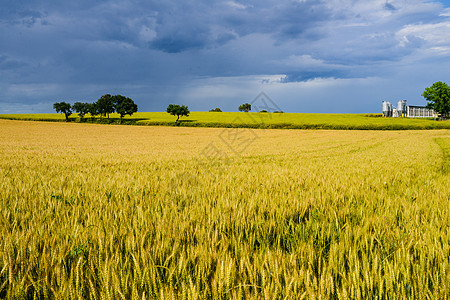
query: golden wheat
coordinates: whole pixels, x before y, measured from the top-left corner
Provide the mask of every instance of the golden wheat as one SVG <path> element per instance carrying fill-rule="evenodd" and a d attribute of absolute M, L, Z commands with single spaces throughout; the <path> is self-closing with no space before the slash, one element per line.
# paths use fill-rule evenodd
<path fill-rule="evenodd" d="M 314 131 L 146 127 L 13 121 L 0 120 L 0 298 L 113 299 L 270 299 L 418 298 L 448 299 L 450 292 L 450 194 L 449 183 L 450 131 Z"/>

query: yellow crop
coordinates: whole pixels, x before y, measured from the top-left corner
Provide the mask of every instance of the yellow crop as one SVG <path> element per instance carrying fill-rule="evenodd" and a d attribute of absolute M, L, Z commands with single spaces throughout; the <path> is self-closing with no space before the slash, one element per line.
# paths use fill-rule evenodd
<path fill-rule="evenodd" d="M 15 299 L 34 298 L 79 299 L 409 299 L 448 299 L 450 294 L 450 191 L 449 184 L 450 130 L 414 131 L 359 131 L 269 130 L 129 126 L 0 120 L 0 298 Z"/>
<path fill-rule="evenodd" d="M 450 129 L 450 120 L 442 121 L 435 121 L 431 119 L 411 118 L 383 118 L 381 114 L 335 114 L 313 113 L 265 113 L 251 112 L 247 113 L 241 112 L 191 112 L 189 116 L 180 118 L 179 125 L 189 127 L 240 127 L 274 129 L 304 129 L 375 130 L 413 130 L 436 129 Z M 154 125 L 173 126 L 176 119 L 177 118 L 165 112 L 139 112 L 124 118 L 124 124 L 143 125 Z M 48 121 L 56 121 L 61 122 L 65 121 L 64 114 L 0 114 L 0 119 L 25 120 Z M 88 114 L 82 122 L 77 114 L 72 114 L 70 118 L 71 122 L 94 123 L 105 123 L 120 124 L 120 119 L 118 114 L 111 114 L 109 118 L 103 118 L 97 117 L 93 120 Z"/>

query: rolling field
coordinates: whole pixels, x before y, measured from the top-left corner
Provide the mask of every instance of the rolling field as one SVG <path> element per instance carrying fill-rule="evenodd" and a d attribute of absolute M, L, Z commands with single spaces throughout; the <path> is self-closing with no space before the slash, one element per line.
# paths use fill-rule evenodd
<path fill-rule="evenodd" d="M 187 127 L 220 127 L 224 128 L 237 127 L 252 128 L 275 129 L 326 129 L 347 130 L 351 129 L 356 130 L 413 130 L 436 129 L 450 129 L 450 121 L 437 121 L 426 119 L 394 118 L 383 118 L 378 114 L 322 114 L 300 113 L 256 113 L 252 112 L 248 113 L 236 112 L 191 112 L 190 116 L 181 118 L 180 126 Z M 124 124 L 141 125 L 156 125 L 173 126 L 176 118 L 165 112 L 141 112 L 125 117 Z M 0 115 L 0 119 L 34 120 L 49 121 L 64 121 L 64 115 L 53 113 L 55 114 L 22 114 Z M 106 123 L 119 123 L 119 116 L 111 113 L 110 120 L 97 118 L 95 122 Z M 71 116 L 71 121 L 80 121 L 76 113 Z M 91 122 L 89 116 L 86 122 Z"/>
<path fill-rule="evenodd" d="M 53 298 L 58 299 L 415 299 L 450 299 L 450 130 L 415 131 L 268 130 L 241 128 L 205 128 L 128 126 L 0 120 L 0 287 L 0 298 L 13 299 Z M 385 122 L 382 118 L 365 118 Z M 423 122 L 427 120 L 397 120 Z"/>

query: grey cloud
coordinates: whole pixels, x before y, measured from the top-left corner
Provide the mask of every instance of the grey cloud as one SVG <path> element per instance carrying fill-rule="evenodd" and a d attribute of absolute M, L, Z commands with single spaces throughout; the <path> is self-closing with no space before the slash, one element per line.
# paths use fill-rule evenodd
<path fill-rule="evenodd" d="M 395 6 L 388 2 L 387 1 L 384 5 L 384 9 L 391 11 L 396 11 L 397 9 Z"/>
<path fill-rule="evenodd" d="M 83 0 L 77 1 L 23 0 L 0 5 L 0 82 L 3 86 L 26 85 L 60 86 L 65 88 L 47 89 L 45 93 L 23 96 L 18 88 L 0 96 L 0 103 L 12 99 L 29 103 L 45 102 L 69 94 L 76 98 L 98 97 L 102 92 L 130 92 L 148 111 L 153 107 L 163 107 L 165 102 L 183 98 L 182 87 L 188 86 L 193 78 L 239 77 L 282 74 L 286 83 L 309 81 L 315 78 L 362 78 L 383 75 L 430 45 L 417 36 L 409 35 L 402 40 L 396 33 L 409 24 L 428 24 L 446 20 L 440 14 L 442 6 L 434 2 L 415 0 L 413 4 L 403 1 L 388 1 L 384 5 L 377 1 L 368 2 L 345 0 L 324 1 L 314 0 L 209 1 L 205 0 L 182 1 L 176 0 L 156 1 L 101 1 Z M 290 59 L 309 55 L 322 64 L 294 65 Z M 362 7 L 354 10 L 352 4 L 358 4 Z"/>
<path fill-rule="evenodd" d="M 292 82 L 301 82 L 310 80 L 318 78 L 351 78 L 347 73 L 339 70 L 331 70 L 327 71 L 300 71 L 296 73 L 292 72 L 287 73 L 285 78 L 283 78 L 281 82 L 285 83 Z"/>
<path fill-rule="evenodd" d="M 238 3 L 246 8 L 240 9 L 220 2 L 204 3 L 200 1 L 198 3 L 190 4 L 175 5 L 170 1 L 165 12 L 158 12 L 156 29 L 157 37 L 150 45 L 157 49 L 169 52 L 179 52 L 190 49 L 222 45 L 226 42 L 235 38 L 257 33 L 270 34 L 279 44 L 284 41 L 301 37 L 306 39 L 315 38 L 317 34 L 311 34 L 318 23 L 330 17 L 328 9 L 319 1 L 308 1 L 304 2 L 292 1 L 276 3 L 269 1 L 257 2 L 247 6 L 243 2 Z M 224 35 L 230 39 L 223 39 Z"/>
<path fill-rule="evenodd" d="M 5 55 L 0 55 L 0 70 L 4 71 L 7 70 L 11 70 L 21 68 L 27 66 L 28 64 L 22 61 L 17 61 L 19 60 L 12 59 Z"/>
<path fill-rule="evenodd" d="M 275 4 L 271 1 L 265 1 L 249 4 L 240 2 L 247 9 L 238 9 L 222 1 L 214 2 L 207 1 L 181 2 L 172 0 L 163 2 L 152 1 L 119 5 L 113 2 L 78 2 L 74 4 L 55 3 L 50 8 L 31 1 L 26 2 L 30 8 L 24 11 L 20 5 L 9 9 L 15 12 L 8 14 L 10 22 L 20 22 L 27 27 L 31 27 L 37 24 L 53 25 L 55 31 L 63 31 L 69 36 L 82 36 L 87 39 L 102 39 L 122 41 L 141 47 L 142 45 L 138 35 L 140 28 L 145 25 L 155 31 L 155 38 L 147 44 L 152 48 L 170 53 L 177 53 L 188 50 L 220 46 L 236 38 L 256 33 L 270 34 L 280 44 L 285 40 L 301 38 L 317 38 L 317 34 L 314 29 L 318 22 L 326 20 L 329 16 L 326 7 L 319 1 L 308 1 L 304 2 L 290 1 Z M 67 23 L 61 23 L 65 18 Z"/>

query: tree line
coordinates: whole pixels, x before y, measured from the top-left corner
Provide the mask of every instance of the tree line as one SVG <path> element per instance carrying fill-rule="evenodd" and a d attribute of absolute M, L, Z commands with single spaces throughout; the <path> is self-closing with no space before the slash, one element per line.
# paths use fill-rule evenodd
<path fill-rule="evenodd" d="M 126 115 L 131 115 L 137 112 L 138 108 L 132 99 L 121 95 L 115 95 L 105 94 L 99 98 L 96 102 L 92 103 L 75 102 L 73 105 L 65 102 L 56 102 L 53 106 L 56 111 L 65 115 L 66 121 L 69 121 L 69 116 L 75 111 L 79 116 L 82 121 L 87 113 L 93 120 L 97 116 L 105 117 L 109 118 L 109 114 L 116 113 L 120 114 L 120 123 L 122 124 L 123 117 Z M 422 95 L 428 102 L 426 107 L 434 110 L 443 118 L 448 118 L 450 115 L 450 86 L 443 82 L 438 81 L 434 83 L 431 87 L 425 89 Z M 189 116 L 190 111 L 187 106 L 183 105 L 170 104 L 167 108 L 166 112 L 177 117 L 174 125 L 179 125 L 179 119 L 183 116 Z M 252 104 L 244 103 L 237 108 L 243 112 L 249 112 Z M 220 108 L 210 109 L 210 112 L 223 112 Z M 274 113 L 283 113 L 283 111 L 274 111 Z M 260 112 L 267 112 L 265 109 Z"/>
<path fill-rule="evenodd" d="M 126 115 L 130 115 L 130 116 L 138 111 L 138 107 L 131 98 L 120 95 L 115 95 L 105 94 L 99 98 L 96 102 L 92 103 L 82 102 L 75 102 L 72 106 L 70 103 L 62 102 L 56 102 L 53 106 L 57 113 L 63 113 L 65 116 L 66 122 L 69 121 L 69 116 L 74 112 L 78 113 L 81 121 L 83 121 L 86 114 L 89 114 L 93 120 L 97 116 L 105 117 L 109 118 L 109 115 L 113 113 L 118 113 L 120 117 L 120 123 L 122 124 L 123 117 Z"/>

